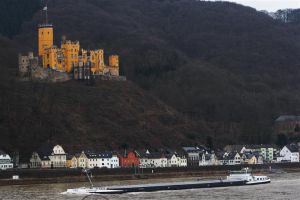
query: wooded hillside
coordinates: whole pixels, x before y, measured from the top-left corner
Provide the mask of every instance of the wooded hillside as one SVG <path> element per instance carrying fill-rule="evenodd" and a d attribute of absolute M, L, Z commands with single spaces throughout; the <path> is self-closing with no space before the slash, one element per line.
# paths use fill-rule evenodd
<path fill-rule="evenodd" d="M 116 53 L 121 55 L 121 73 L 137 84 L 180 112 L 191 118 L 190 123 L 195 123 L 205 121 L 212 131 L 210 135 L 219 143 L 266 143 L 275 142 L 272 128 L 274 119 L 280 114 L 299 114 L 300 94 L 299 90 L 300 48 L 300 30 L 297 25 L 283 23 L 251 8 L 225 2 L 212 2 L 185 0 L 141 0 L 137 1 L 125 0 L 51 0 L 48 4 L 50 21 L 54 24 L 56 44 L 59 44 L 61 35 L 66 35 L 68 39 L 79 40 L 83 48 L 104 48 L 106 54 Z M 38 11 L 33 17 L 32 21 L 23 23 L 21 31 L 14 39 L 23 50 L 36 49 L 37 43 L 36 25 L 41 21 L 41 15 Z M 204 138 L 201 134 L 190 136 Z"/>

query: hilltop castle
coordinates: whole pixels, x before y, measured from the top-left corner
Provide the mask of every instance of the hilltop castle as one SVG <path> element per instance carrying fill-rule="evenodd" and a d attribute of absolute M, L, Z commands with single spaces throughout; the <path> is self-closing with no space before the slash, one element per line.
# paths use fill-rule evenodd
<path fill-rule="evenodd" d="M 61 79 L 66 79 L 66 76 L 76 79 L 89 79 L 91 75 L 95 76 L 100 75 L 118 77 L 119 75 L 119 55 L 110 55 L 108 59 L 108 65 L 105 64 L 104 59 L 104 49 L 90 50 L 80 49 L 79 41 L 74 41 L 66 40 L 65 36 L 62 37 L 60 48 L 53 44 L 54 36 L 53 31 L 54 33 L 53 25 L 47 23 L 47 18 L 45 23 L 38 25 L 38 57 L 34 57 L 33 53 L 29 52 L 26 56 L 19 54 L 19 71 L 21 76 L 37 76 L 41 79 L 45 79 L 49 73 L 44 70 L 51 70 L 52 76 L 55 72 L 56 76 L 60 74 Z"/>

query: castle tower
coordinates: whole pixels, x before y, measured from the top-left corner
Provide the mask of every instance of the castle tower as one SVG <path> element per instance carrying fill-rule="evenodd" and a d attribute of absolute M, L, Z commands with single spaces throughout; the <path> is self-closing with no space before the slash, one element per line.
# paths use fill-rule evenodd
<path fill-rule="evenodd" d="M 110 56 L 109 57 L 109 66 L 112 67 L 119 67 L 119 56 L 117 55 L 112 55 Z"/>
<path fill-rule="evenodd" d="M 53 26 L 50 24 L 40 24 L 38 27 L 38 55 L 42 57 L 45 53 L 45 49 L 49 48 L 53 46 Z"/>
<path fill-rule="evenodd" d="M 45 21 L 41 24 L 38 27 L 38 55 L 41 57 L 45 55 L 45 49 L 50 48 L 53 46 L 53 28 L 52 24 L 49 24 L 48 21 L 48 9 L 47 5 L 43 8 L 42 13 L 46 14 L 45 15 Z"/>
<path fill-rule="evenodd" d="M 119 76 L 119 56 L 117 55 L 113 55 L 109 56 L 109 67 L 110 75 L 115 76 Z"/>
<path fill-rule="evenodd" d="M 24 56 L 21 54 L 19 54 L 19 63 L 18 61 L 19 65 L 19 71 L 20 75 L 25 75 L 23 74 L 28 73 L 29 65 L 29 56 Z"/>

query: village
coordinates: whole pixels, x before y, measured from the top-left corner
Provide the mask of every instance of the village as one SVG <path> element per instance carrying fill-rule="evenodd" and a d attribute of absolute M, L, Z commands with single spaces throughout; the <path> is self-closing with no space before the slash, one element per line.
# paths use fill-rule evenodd
<path fill-rule="evenodd" d="M 299 153 L 300 149 L 299 144 L 293 143 L 280 148 L 274 145 L 226 145 L 222 151 L 214 151 L 202 145 L 197 146 L 185 147 L 177 151 L 165 150 L 158 152 L 151 152 L 148 150 L 136 150 L 120 152 L 114 151 L 97 152 L 91 151 L 84 151 L 73 154 L 67 153 L 61 145 L 56 145 L 52 147 L 48 146 L 44 146 L 33 153 L 27 163 L 18 163 L 19 158 L 9 155 L 3 151 L 0 151 L 0 170 L 9 170 L 15 168 L 47 169 L 66 168 L 74 169 L 75 168 L 86 168 L 90 169 L 97 168 L 105 168 L 109 169 L 114 168 L 155 168 L 178 167 L 196 167 L 222 165 L 247 165 L 273 163 L 294 163 L 299 162 Z"/>
<path fill-rule="evenodd" d="M 197 167 L 206 166 L 239 165 L 250 165 L 274 163 L 295 163 L 299 162 L 300 146 L 300 142 L 292 142 L 278 146 L 273 144 L 237 145 L 227 145 L 222 148 L 210 148 L 206 145 L 187 146 L 179 149 L 162 149 L 154 151 L 147 150 L 147 147 L 143 149 L 129 149 L 98 152 L 91 149 L 78 152 L 68 152 L 61 144 L 53 145 L 45 144 L 32 153 L 30 158 L 20 158 L 19 154 L 15 152 L 10 155 L 0 149 L 0 170 L 7 170 L 16 168 L 23 169 L 29 168 L 32 169 L 42 169 L 68 168 L 72 169 L 81 168 L 105 168 L 109 169 L 114 168 L 156 168 L 179 167 Z M 290 134 L 296 134 L 300 123 L 300 116 L 283 115 L 276 118 L 274 129 L 277 135 Z"/>
<path fill-rule="evenodd" d="M 48 144 L 43 145 L 31 154 L 30 158 L 21 158 L 17 152 L 10 155 L 0 149 L 0 170 L 7 170 L 16 168 L 23 169 L 29 168 L 32 169 L 44 169 L 67 168 L 71 169 L 82 168 L 86 168 L 90 169 L 97 168 L 156 168 L 179 167 L 191 167 L 233 165 L 255 165 L 273 163 L 295 163 L 300 162 L 299 158 L 300 148 L 300 142 L 292 142 L 280 146 L 272 144 L 259 144 L 251 145 L 247 144 L 231 145 L 227 145 L 222 148 L 210 148 L 206 145 L 187 146 L 176 150 L 166 149 L 151 151 L 146 148 L 142 149 L 133 149 L 115 150 L 99 152 L 91 149 L 71 153 L 65 150 L 62 145 L 57 144 L 52 146 Z M 276 118 L 274 128 L 277 134 L 286 135 L 297 132 L 300 124 L 300 117 L 291 115 L 283 115 Z"/>

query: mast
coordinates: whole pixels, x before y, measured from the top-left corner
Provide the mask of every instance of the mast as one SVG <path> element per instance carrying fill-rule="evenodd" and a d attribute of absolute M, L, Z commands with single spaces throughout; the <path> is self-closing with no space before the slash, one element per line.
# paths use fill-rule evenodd
<path fill-rule="evenodd" d="M 86 169 L 82 170 L 85 172 L 87 176 L 91 186 L 92 189 L 94 186 L 92 182 L 88 173 L 90 172 Z"/>
<path fill-rule="evenodd" d="M 48 13 L 47 4 L 46 7 L 44 8 L 46 8 L 45 12 L 47 13 L 45 13 L 46 19 L 46 24 L 48 24 Z"/>
<path fill-rule="evenodd" d="M 45 19 L 44 24 L 46 24 L 47 26 L 48 22 L 48 9 L 47 4 L 46 4 L 42 11 L 43 12 L 45 12 Z"/>

